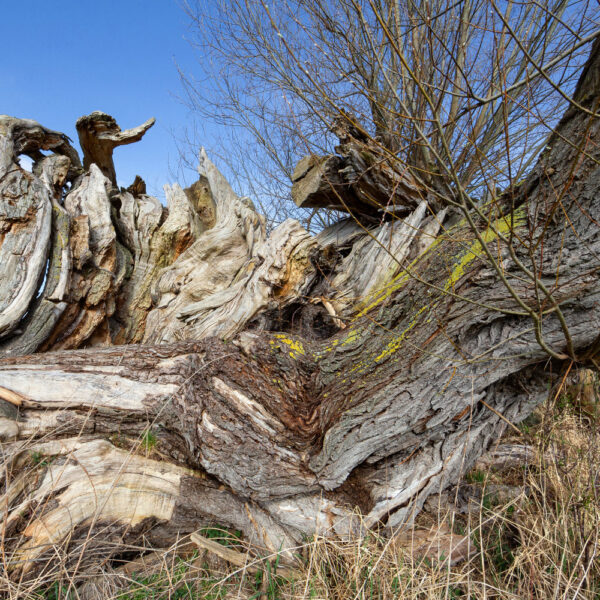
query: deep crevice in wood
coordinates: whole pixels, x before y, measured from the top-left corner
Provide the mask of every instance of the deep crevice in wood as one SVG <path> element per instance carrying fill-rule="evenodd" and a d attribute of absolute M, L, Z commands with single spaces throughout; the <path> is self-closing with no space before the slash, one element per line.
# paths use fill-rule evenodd
<path fill-rule="evenodd" d="M 346 132 L 333 176 L 343 178 L 344 197 L 357 199 L 366 184 L 406 210 L 405 217 L 367 226 L 344 220 L 313 237 L 296 222 L 288 219 L 267 236 L 264 219 L 247 200 L 238 197 L 202 151 L 199 182 L 187 188 L 167 186 L 167 208 L 147 194 L 139 179 L 127 190 L 116 190 L 111 149 L 140 138 L 152 123 L 122 133 L 112 118 L 97 114 L 82 120 L 85 170 L 65 193 L 75 159 L 63 136 L 30 121 L 0 118 L 0 384 L 2 450 L 10 467 L 5 489 L 6 556 L 15 577 L 43 570 L 47 550 L 69 538 L 67 565 L 86 543 L 86 562 L 101 550 L 107 559 L 146 536 L 160 547 L 213 521 L 240 529 L 251 542 L 275 552 L 315 532 L 360 536 L 363 527 L 384 523 L 391 529 L 410 522 L 428 496 L 453 483 L 507 427 L 523 418 L 545 396 L 551 374 L 529 318 L 503 312 L 520 309 L 477 246 L 473 230 L 454 219 L 440 234 L 446 214 L 413 181 L 405 181 L 398 196 L 377 182 L 405 177 L 379 161 L 369 174 L 356 161 L 366 143 L 358 131 Z M 514 225 L 518 234 L 540 230 L 552 212 L 551 193 L 566 186 L 577 202 L 567 207 L 568 224 L 553 221 L 544 231 L 544 253 L 533 256 L 545 282 L 555 285 L 556 255 L 571 257 L 555 288 L 577 352 L 593 347 L 600 324 L 598 278 L 588 258 L 600 254 L 597 148 L 582 157 L 576 147 L 555 142 L 520 188 L 528 192 Z M 599 123 L 575 112 L 559 126 L 564 139 L 598 135 Z M 511 261 L 505 260 L 504 275 L 525 302 L 535 306 L 536 292 Z M 564 349 L 564 334 L 553 312 L 548 314 L 542 331 L 550 348 Z M 25 173 L 16 162 L 18 152 L 36 154 L 34 174 Z M 328 176 L 312 180 L 312 201 L 323 203 Z M 491 251 L 508 256 L 502 242 L 487 232 Z M 378 214 L 378 202 L 360 202 L 362 214 Z M 351 158 L 362 177 L 337 164 Z M 49 259 L 46 282 L 38 299 L 38 283 Z M 515 247 L 519 259 L 531 260 L 526 247 Z M 138 435 L 147 455 L 129 445 Z M 42 158 L 35 153 L 45 147 L 59 154 Z M 310 168 L 297 181 L 309 183 Z M 361 522 L 354 512 L 356 505 L 365 513 Z M 565 166 L 577 164 L 577 178 Z M 112 544 L 99 542 L 101 530 Z"/>

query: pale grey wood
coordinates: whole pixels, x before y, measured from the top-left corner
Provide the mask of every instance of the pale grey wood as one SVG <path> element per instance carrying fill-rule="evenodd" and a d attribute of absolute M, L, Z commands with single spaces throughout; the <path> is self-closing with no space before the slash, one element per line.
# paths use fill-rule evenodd
<path fill-rule="evenodd" d="M 484 225 L 480 233 L 501 265 L 503 281 L 484 253 L 473 229 L 457 219 L 447 220 L 430 200 L 421 198 L 392 220 L 371 225 L 343 222 L 313 238 L 290 220 L 267 237 L 264 222 L 248 200 L 237 196 L 205 154 L 201 155 L 201 178 L 194 189 L 168 188 L 169 213 L 144 195 L 140 183 L 119 194 L 93 163 L 65 198 L 63 207 L 71 220 L 69 244 L 72 263 L 66 308 L 42 349 L 86 346 L 85 350 L 4 357 L 0 362 L 0 398 L 18 399 L 2 412 L 0 427 L 7 467 L 7 518 L 13 528 L 5 549 L 15 581 L 27 570 L 39 573 L 52 555 L 36 554 L 38 545 L 70 539 L 69 554 L 102 529 L 111 531 L 112 552 L 145 538 L 164 548 L 173 536 L 214 520 L 242 529 L 258 543 L 276 549 L 315 532 L 361 535 L 351 515 L 358 506 L 368 526 L 382 522 L 391 529 L 410 523 L 427 497 L 455 482 L 509 425 L 525 417 L 553 383 L 547 359 L 587 362 L 598 359 L 600 289 L 596 256 L 600 256 L 599 148 L 563 142 L 600 136 L 600 122 L 571 106 L 529 177 L 502 203 L 516 211 L 494 223 L 519 239 L 533 232 L 532 246 L 515 245 L 513 257 L 497 232 Z M 536 306 L 540 294 L 516 261 L 534 265 L 542 283 L 552 290 L 570 332 L 567 340 L 555 307 L 543 313 L 541 339 L 523 306 Z M 129 490 L 111 499 L 109 480 L 125 455 L 134 457 L 129 483 L 138 491 L 148 519 L 140 521 Z M 596 42 L 575 98 L 592 110 L 600 65 L 600 42 Z M 25 468 L 27 445 L 50 459 L 57 446 L 79 436 L 78 464 L 62 459 Z M 81 475 L 84 458 L 110 510 L 98 513 Z M 50 205 L 60 180 L 39 170 L 30 177 Z M 128 342 L 143 331 L 144 339 L 155 342 L 188 339 L 171 344 L 112 346 L 118 335 Z M 557 189 L 568 189 L 573 202 L 562 204 L 559 219 L 549 201 Z M 157 438 L 153 455 L 139 460 L 138 449 L 148 430 Z M 135 328 L 115 309 L 128 304 L 138 307 Z M 64 525 L 69 511 L 78 516 L 74 527 Z M 62 472 L 69 474 L 60 490 L 53 485 Z M 59 491 L 63 504 L 48 501 Z M 165 494 L 156 502 L 155 483 Z M 148 232 L 149 242 L 138 236 L 140 228 Z M 506 285 L 523 301 L 517 304 Z M 18 556 L 37 559 L 19 563 Z"/>
<path fill-rule="evenodd" d="M 166 210 L 156 198 L 144 194 L 134 197 L 130 192 L 123 192 L 116 197 L 121 206 L 115 224 L 124 244 L 131 254 L 132 267 L 117 299 L 116 311 L 111 319 L 112 338 L 114 343 L 136 343 L 142 340 L 146 331 L 146 319 L 158 298 L 152 291 L 158 277 L 170 265 L 195 241 L 204 230 L 200 215 L 188 197 L 178 185 L 165 186 L 167 205 Z"/>
<path fill-rule="evenodd" d="M 0 262 L 3 266 L 0 278 L 0 334 L 6 335 L 16 328 L 25 313 L 41 282 L 46 263 L 47 253 L 50 244 L 52 207 L 51 201 L 47 190 L 31 186 L 23 174 L 15 174 L 3 180 L 0 213 L 0 228 L 3 232 L 2 244 L 0 248 Z M 13 189 L 19 189 L 19 197 L 12 196 Z M 15 206 L 8 200 L 18 200 Z"/>
<path fill-rule="evenodd" d="M 156 343 L 196 337 L 190 327 L 186 327 L 183 311 L 195 303 L 206 302 L 211 306 L 210 297 L 223 291 L 230 300 L 235 292 L 226 290 L 247 270 L 251 269 L 258 248 L 266 239 L 265 220 L 254 209 L 251 202 L 238 197 L 218 170 L 202 150 L 200 157 L 199 174 L 206 178 L 215 202 L 216 225 L 200 234 L 191 246 L 185 250 L 173 265 L 164 269 L 155 280 L 152 290 L 156 308 L 148 315 L 145 341 Z M 224 299 L 219 297 L 216 304 L 213 298 L 212 307 L 217 308 Z"/>
<path fill-rule="evenodd" d="M 0 263 L 3 267 L 0 271 L 0 336 L 5 336 L 15 330 L 42 282 L 51 240 L 53 185 L 52 174 L 49 181 L 44 181 L 23 170 L 18 163 L 18 155 L 26 151 L 36 157 L 41 148 L 69 146 L 62 135 L 45 129 L 35 122 L 0 115 Z"/>
<path fill-rule="evenodd" d="M 391 221 L 371 231 L 365 232 L 361 240 L 354 243 L 351 252 L 338 266 L 331 280 L 331 293 L 330 300 L 337 314 L 349 316 L 368 306 L 374 295 L 383 291 L 385 287 L 405 265 L 405 259 L 409 253 L 414 239 L 419 231 L 427 210 L 427 204 L 423 201 L 406 219 Z"/>
<path fill-rule="evenodd" d="M 178 522 L 178 528 L 200 528 L 203 524 L 210 524 L 214 514 L 221 514 L 222 522 L 243 531 L 250 543 L 271 553 L 277 553 L 282 542 L 291 547 L 297 543 L 255 503 L 241 501 L 191 470 L 144 456 L 143 451 L 128 451 L 117 448 L 106 440 L 90 437 L 80 437 L 30 445 L 13 455 L 12 469 L 21 467 L 23 473 L 6 491 L 4 497 L 12 510 L 1 514 L 6 527 L 11 529 L 22 516 L 33 513 L 17 552 L 7 557 L 21 576 L 27 575 L 47 552 L 62 554 L 61 545 L 64 538 L 76 530 L 84 532 L 83 539 L 72 539 L 70 544 L 84 543 L 98 553 L 110 549 L 110 539 L 94 538 L 85 540 L 85 531 L 108 525 L 136 531 L 150 519 L 166 524 Z M 51 458 L 47 465 L 27 469 L 28 457 L 35 452 Z M 162 541 L 167 535 L 177 536 L 177 527 L 171 531 L 148 532 L 147 537 Z M 190 505 L 199 493 L 203 498 L 201 507 Z M 35 506 L 48 504 L 48 510 L 36 515 Z M 84 570 L 89 560 L 84 558 L 81 566 Z M 20 501 L 26 488 L 30 492 Z"/>

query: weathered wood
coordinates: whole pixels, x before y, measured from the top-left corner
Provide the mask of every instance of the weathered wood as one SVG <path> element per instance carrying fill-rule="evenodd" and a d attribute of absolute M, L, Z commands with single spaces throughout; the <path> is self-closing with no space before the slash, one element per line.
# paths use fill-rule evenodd
<path fill-rule="evenodd" d="M 263 560 L 257 559 L 248 553 L 243 553 L 223 545 L 213 540 L 207 538 L 196 533 L 190 535 L 191 540 L 200 548 L 215 554 L 221 558 L 245 571 L 255 573 L 264 571 L 266 568 L 263 564 Z M 299 570 L 285 565 L 277 566 L 276 573 L 279 576 L 292 579 L 300 579 L 301 573 Z M 273 556 L 271 561 L 274 561 L 278 556 Z"/>
<path fill-rule="evenodd" d="M 116 299 L 116 310 L 110 322 L 110 327 L 113 343 L 137 343 L 143 340 L 146 330 L 146 320 L 154 305 L 153 298 L 153 290 L 159 276 L 183 254 L 198 238 L 205 229 L 199 213 L 178 185 L 165 186 L 167 205 L 166 210 L 156 198 L 144 194 L 134 197 L 130 192 L 123 192 L 115 198 L 121 205 L 115 223 L 121 241 L 130 254 L 130 270 Z"/>
<path fill-rule="evenodd" d="M 24 154 L 30 157 L 34 162 L 43 158 L 42 150 L 51 150 L 56 153 L 67 157 L 71 162 L 72 175 L 76 175 L 80 170 L 81 164 L 76 150 L 71 146 L 69 138 L 62 133 L 45 128 L 35 121 L 27 119 L 18 119 L 5 115 L 0 115 L 0 169 L 3 174 L 10 168 L 14 167 L 19 155 Z"/>
<path fill-rule="evenodd" d="M 94 163 L 63 200 L 59 188 L 65 164 L 40 162 L 28 177 L 19 170 L 14 154 L 1 160 L 27 184 L 18 194 L 43 214 L 27 214 L 26 244 L 39 235 L 47 259 L 50 244 L 39 221 L 53 202 L 62 207 L 69 221 L 70 277 L 66 288 L 53 283 L 47 294 L 67 304 L 41 349 L 87 348 L 22 356 L 7 352 L 0 363 L 1 435 L 6 459 L 4 552 L 14 577 L 41 572 L 56 545 L 71 560 L 91 561 L 90 546 L 109 555 L 144 537 L 159 547 L 212 521 L 235 527 L 274 552 L 316 532 L 359 535 L 362 527 L 380 524 L 392 529 L 410 522 L 427 497 L 454 482 L 510 423 L 518 422 L 544 397 L 551 382 L 548 359 L 586 362 L 596 358 L 600 325 L 599 230 L 600 149 L 591 142 L 600 134 L 600 120 L 571 106 L 529 178 L 507 195 L 512 212 L 492 214 L 488 224 L 475 215 L 477 231 L 467 221 L 443 223 L 444 213 L 419 200 L 404 218 L 369 227 L 345 220 L 313 237 L 291 220 L 266 235 L 264 222 L 247 199 L 237 197 L 213 164 L 201 154 L 201 179 L 195 189 L 168 188 L 168 210 L 136 188 L 119 194 Z M 25 312 L 8 307 L 3 339 L 13 341 L 29 307 L 37 315 L 26 270 L 11 284 L 27 298 Z M 593 111 L 597 96 L 584 76 L 574 96 Z M 600 44 L 595 44 L 586 73 L 598 72 Z M 540 303 L 540 282 L 552 292 L 552 302 Z M 540 312 L 541 330 L 536 332 L 528 306 Z M 556 205 L 556 190 L 567 190 L 571 201 Z M 2 214 L 8 214 L 12 196 L 2 195 Z M 155 345 L 111 346 L 144 339 Z M 109 531 L 110 549 L 95 533 Z M 519 263 L 535 268 L 537 283 Z M 3 139 L 3 148 L 15 148 L 15 141 Z M 52 279 L 64 272 L 56 263 Z"/>
<path fill-rule="evenodd" d="M 53 248 L 44 252 L 51 257 L 49 276 L 41 296 L 29 311 L 26 326 L 0 346 L 4 355 L 16 355 L 34 351 L 113 343 L 160 342 L 217 335 L 229 339 L 254 320 L 261 327 L 273 328 L 276 315 L 299 303 L 307 306 L 305 322 L 317 317 L 335 331 L 345 324 L 339 319 L 357 312 L 358 304 L 351 299 L 366 295 L 393 272 L 397 272 L 418 228 L 416 220 L 422 220 L 425 203 L 421 203 L 416 216 L 410 216 L 406 225 L 387 223 L 380 228 L 352 230 L 354 242 L 361 238 L 360 248 L 334 268 L 336 275 L 323 286 L 316 259 L 319 252 L 335 255 L 337 246 L 347 243 L 344 222 L 313 238 L 295 221 L 286 221 L 266 240 L 264 221 L 247 200 L 238 198 L 205 155 L 201 155 L 201 180 L 183 192 L 179 186 L 167 189 L 167 210 L 153 197 L 126 191 L 117 194 L 95 164 L 66 196 L 63 205 L 55 201 Z M 55 194 L 56 183 L 38 171 L 41 186 Z M 368 277 L 359 275 L 367 267 Z M 133 191 L 140 190 L 140 181 Z"/>
<path fill-rule="evenodd" d="M 83 165 L 85 169 L 89 169 L 92 164 L 97 164 L 104 176 L 108 178 L 113 186 L 117 186 L 116 174 L 112 154 L 116 147 L 133 143 L 139 141 L 144 135 L 155 123 L 155 119 L 151 118 L 138 127 L 122 131 L 114 118 L 100 111 L 96 111 L 88 115 L 78 118 L 76 125 L 84 157 Z"/>
<path fill-rule="evenodd" d="M 492 449 L 480 457 L 473 467 L 484 472 L 505 470 L 510 469 L 519 469 L 531 465 L 535 457 L 535 451 L 533 447 L 529 445 L 514 443 L 507 443 Z M 549 454 L 545 457 L 549 459 L 551 455 Z"/>
<path fill-rule="evenodd" d="M 165 462 L 147 458 L 135 452 L 117 448 L 107 441 L 85 437 L 29 446 L 9 467 L 21 473 L 8 488 L 5 495 L 12 510 L 3 516 L 7 533 L 20 531 L 22 543 L 10 555 L 11 568 L 22 574 L 34 568 L 40 558 L 57 553 L 64 555 L 75 554 L 78 544 L 88 544 L 90 554 L 109 548 L 116 542 L 136 541 L 142 534 L 150 544 L 158 546 L 177 537 L 179 531 L 213 524 L 217 513 L 226 525 L 242 530 L 251 542 L 276 552 L 275 544 L 285 538 L 290 545 L 294 543 L 272 519 L 254 503 L 241 501 L 225 490 L 219 488 L 218 482 L 191 470 Z M 89 539 L 90 532 L 110 526 L 113 531 L 107 537 Z M 65 537 L 70 537 L 70 548 L 62 545 Z M 45 456 L 38 464 L 30 457 Z M 202 497 L 201 506 L 194 501 Z M 35 491 L 31 484 L 37 480 Z M 26 488 L 30 492 L 22 497 Z"/>
<path fill-rule="evenodd" d="M 0 191 L 2 199 L 0 230 L 2 237 L 2 244 L 0 248 L 0 262 L 3 266 L 0 276 L 0 334 L 5 335 L 14 330 L 25 313 L 39 286 L 44 273 L 51 236 L 52 204 L 49 191 L 22 170 L 4 171 Z"/>
<path fill-rule="evenodd" d="M 63 134 L 46 129 L 34 121 L 17 119 L 0 114 L 0 265 L 0 338 L 14 331 L 27 311 L 44 277 L 48 252 L 52 239 L 53 211 L 61 212 L 57 202 L 64 184 L 80 166 L 79 157 Z M 38 305 L 51 298 L 60 302 L 69 268 L 68 264 L 61 267 L 62 262 L 68 262 L 68 257 L 59 251 L 60 256 L 53 261 L 52 269 L 61 272 L 63 276 L 59 282 Z M 25 171 L 19 165 L 18 158 L 20 154 L 27 154 L 35 160 L 33 175 Z M 38 316 L 30 315 L 29 320 L 34 330 L 40 321 Z M 46 158 L 40 150 L 52 150 L 58 154 Z M 55 236 L 63 233 L 58 225 Z M 56 240 L 54 246 L 61 244 Z"/>
<path fill-rule="evenodd" d="M 393 537 L 389 543 L 394 550 L 407 560 L 416 561 L 431 562 L 437 566 L 449 564 L 454 565 L 469 559 L 478 553 L 477 547 L 468 535 L 464 536 L 453 533 L 445 523 L 428 529 L 417 528 L 407 532 L 400 532 Z"/>
<path fill-rule="evenodd" d="M 433 198 L 408 170 L 400 165 L 398 160 L 356 125 L 356 120 L 349 115 L 342 115 L 335 123 L 333 130 L 340 140 L 336 155 L 320 156 L 308 155 L 298 163 L 292 176 L 292 199 L 299 208 L 328 208 L 350 213 L 357 218 L 368 217 L 379 221 L 388 215 L 405 214 L 426 200 L 433 205 Z"/>

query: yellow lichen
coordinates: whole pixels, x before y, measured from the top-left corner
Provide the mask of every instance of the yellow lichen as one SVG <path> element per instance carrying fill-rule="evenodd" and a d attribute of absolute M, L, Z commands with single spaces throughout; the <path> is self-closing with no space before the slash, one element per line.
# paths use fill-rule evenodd
<path fill-rule="evenodd" d="M 503 217 L 497 220 L 489 227 L 480 234 L 484 243 L 488 244 L 497 239 L 500 235 L 504 235 L 525 223 L 525 214 L 522 209 L 514 213 L 512 220 L 508 217 Z M 467 265 L 483 255 L 483 246 L 479 240 L 475 240 L 467 250 L 454 265 L 449 278 L 444 286 L 444 290 L 448 290 L 456 284 L 465 273 Z M 416 325 L 418 317 L 425 311 L 429 309 L 430 305 L 425 305 L 415 313 L 406 329 L 394 339 L 388 343 L 384 350 L 375 358 L 375 362 L 379 362 L 397 351 L 401 346 L 408 332 Z M 408 275 L 399 274 L 395 286 L 389 286 L 384 297 L 389 296 L 394 290 L 398 288 Z M 384 298 L 379 298 L 376 303 L 380 302 Z"/>
<path fill-rule="evenodd" d="M 356 371 L 358 375 L 364 372 L 368 366 L 368 364 L 363 361 L 359 361 L 350 371 L 350 373 L 355 373 Z"/>
<path fill-rule="evenodd" d="M 364 308 L 360 311 L 356 317 L 357 318 L 361 317 L 390 296 L 396 291 L 402 287 L 409 278 L 410 267 L 403 270 L 389 282 L 384 286 L 369 294 L 359 306 L 364 306 Z"/>
<path fill-rule="evenodd" d="M 428 304 L 417 311 L 404 331 L 386 345 L 385 349 L 375 358 L 375 362 L 379 362 L 393 354 L 401 347 L 402 343 L 409 331 L 413 329 L 417 323 L 418 318 L 423 312 L 429 308 Z"/>
<path fill-rule="evenodd" d="M 413 268 L 417 262 L 437 248 L 448 237 L 443 235 L 436 238 L 423 253 L 414 259 L 410 264 L 387 283 L 369 294 L 357 307 L 360 311 L 355 318 L 361 317 L 380 304 L 398 290 L 410 279 Z M 524 224 L 525 220 L 525 213 L 522 208 L 513 213 L 512 224 L 510 216 L 498 218 L 493 224 L 481 234 L 486 244 L 497 238 L 499 233 L 503 235 Z M 455 265 L 449 280 L 447 281 L 444 289 L 448 290 L 464 273 L 464 269 L 468 263 L 481 255 L 482 249 L 477 239 L 471 247 L 459 260 Z M 466 219 L 464 219 L 452 228 L 453 231 L 460 229 L 466 224 Z"/>
<path fill-rule="evenodd" d="M 340 341 L 339 339 L 334 339 L 331 344 L 331 345 L 324 348 L 319 352 L 315 352 L 312 357 L 316 360 L 319 360 L 323 358 L 327 353 L 331 352 L 339 345 Z"/>
<path fill-rule="evenodd" d="M 474 260 L 481 257 L 484 253 L 482 244 L 479 240 L 475 240 L 470 247 L 459 259 L 454 265 L 451 274 L 444 287 L 444 290 L 448 290 L 456 284 L 465 273 L 465 267 Z M 522 210 L 514 213 L 513 222 L 507 217 L 503 217 L 494 222 L 493 227 L 489 227 L 481 233 L 481 238 L 486 245 L 495 240 L 501 235 L 509 233 L 513 228 L 523 224 L 525 215 Z"/>
<path fill-rule="evenodd" d="M 416 263 L 432 252 L 445 238 L 444 236 L 438 236 L 428 247 L 423 253 L 418 256 L 404 269 L 383 286 L 370 293 L 357 307 L 365 306 L 355 318 L 359 318 L 371 310 L 376 306 L 381 303 L 398 290 L 410 279 L 412 270 Z"/>
<path fill-rule="evenodd" d="M 280 343 L 286 344 L 289 348 L 289 354 L 291 358 L 296 359 L 298 355 L 305 355 L 305 351 L 301 341 L 296 341 L 290 338 L 283 334 L 275 334 L 274 336 Z M 277 345 L 277 342 L 271 341 L 271 345 Z"/>
<path fill-rule="evenodd" d="M 359 340 L 361 335 L 361 333 L 359 329 L 351 329 L 347 336 L 345 337 L 341 343 L 342 347 L 353 343 Z"/>

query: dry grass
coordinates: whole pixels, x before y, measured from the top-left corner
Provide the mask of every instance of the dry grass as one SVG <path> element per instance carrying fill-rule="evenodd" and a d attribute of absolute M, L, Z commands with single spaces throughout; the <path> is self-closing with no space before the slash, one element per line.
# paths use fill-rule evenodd
<path fill-rule="evenodd" d="M 375 533 L 364 539 L 345 541 L 317 537 L 297 549 L 302 571 L 295 581 L 277 577 L 276 561 L 264 562 L 265 570 L 257 575 L 234 569 L 213 557 L 188 550 L 183 559 L 176 550 L 159 556 L 146 571 L 138 564 L 140 574 L 106 565 L 91 575 L 87 591 L 79 585 L 75 587 L 58 559 L 53 573 L 46 573 L 43 580 L 20 584 L 4 578 L 0 582 L 6 598 L 30 599 L 89 598 L 94 597 L 130 600 L 179 598 L 354 599 L 482 599 L 498 598 L 531 599 L 600 599 L 600 497 L 600 424 L 589 404 L 582 406 L 577 397 L 566 394 L 538 409 L 533 418 L 523 425 L 519 443 L 530 443 L 534 449 L 534 459 L 528 465 L 497 472 L 472 472 L 467 479 L 471 488 L 480 490 L 478 505 L 468 513 L 445 511 L 420 515 L 416 527 L 438 523 L 459 535 L 467 535 L 474 552 L 470 559 L 452 567 L 448 561 L 423 558 Z M 521 492 L 508 500 L 497 493 L 499 483 Z"/>

